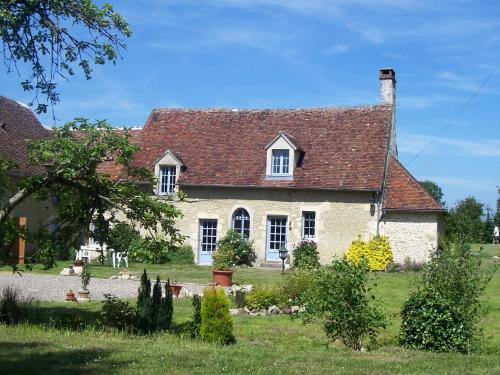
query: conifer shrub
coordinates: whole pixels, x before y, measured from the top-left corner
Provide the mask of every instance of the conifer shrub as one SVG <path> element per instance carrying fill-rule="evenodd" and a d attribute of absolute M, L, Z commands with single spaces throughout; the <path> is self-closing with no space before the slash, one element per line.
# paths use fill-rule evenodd
<path fill-rule="evenodd" d="M 168 279 L 165 285 L 165 297 L 162 298 L 158 316 L 157 328 L 161 330 L 169 330 L 171 326 L 174 311 L 173 306 L 173 297 L 172 292 L 170 286 L 170 280 Z"/>
<path fill-rule="evenodd" d="M 229 301 L 225 293 L 223 288 L 206 288 L 204 291 L 201 307 L 201 319 L 200 336 L 204 341 L 227 345 L 233 343 L 235 340 L 233 334 L 233 322 L 229 310 Z"/>
<path fill-rule="evenodd" d="M 151 284 L 148 278 L 147 273 L 145 268 L 141 277 L 140 284 L 138 292 L 137 305 L 137 328 L 144 333 L 149 333 L 151 330 Z"/>
<path fill-rule="evenodd" d="M 155 283 L 153 287 L 152 293 L 150 313 L 151 314 L 150 321 L 150 330 L 155 331 L 159 329 L 161 317 L 160 316 L 160 310 L 162 303 L 162 288 L 159 275 L 158 275 Z"/>
<path fill-rule="evenodd" d="M 193 313 L 192 319 L 188 323 L 186 327 L 186 333 L 192 338 L 198 338 L 200 335 L 201 323 L 202 319 L 201 316 L 201 312 L 202 298 L 198 295 L 195 294 L 192 299 Z"/>
<path fill-rule="evenodd" d="M 483 269 L 480 257 L 472 251 L 469 244 L 462 242 L 454 244 L 445 244 L 443 249 L 432 254 L 430 260 L 421 273 L 418 288 L 410 294 L 401 311 L 402 321 L 399 338 L 400 345 L 410 348 L 424 350 L 442 352 L 458 352 L 467 353 L 479 349 L 483 338 L 479 323 L 484 315 L 481 300 L 487 285 L 496 269 Z"/>
<path fill-rule="evenodd" d="M 392 252 L 387 236 L 379 236 L 371 239 L 367 242 L 363 241 L 360 237 L 353 241 L 347 250 L 346 257 L 349 261 L 355 265 L 358 265 L 362 259 L 366 259 L 369 271 L 384 271 L 394 258 Z"/>
<path fill-rule="evenodd" d="M 170 286 L 170 279 L 165 285 L 165 297 L 162 297 L 162 288 L 159 276 L 158 275 L 151 294 L 151 284 L 145 269 L 141 279 L 137 303 L 137 316 L 136 323 L 138 330 L 144 333 L 150 333 L 159 330 L 169 330 L 171 325 L 173 314 L 173 298 Z"/>
<path fill-rule="evenodd" d="M 300 242 L 294 247 L 293 252 L 293 267 L 302 268 L 316 268 L 320 267 L 319 258 L 319 253 L 317 250 L 317 244 L 313 241 L 309 241 L 305 240 Z"/>

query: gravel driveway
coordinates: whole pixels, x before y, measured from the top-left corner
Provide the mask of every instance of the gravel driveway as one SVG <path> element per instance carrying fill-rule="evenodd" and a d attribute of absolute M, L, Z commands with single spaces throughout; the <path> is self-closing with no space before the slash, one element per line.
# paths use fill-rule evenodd
<path fill-rule="evenodd" d="M 0 272 L 0 291 L 8 286 L 12 286 L 20 290 L 22 296 L 31 298 L 42 301 L 64 301 L 66 296 L 66 292 L 70 289 L 76 293 L 80 288 L 80 277 L 76 276 L 66 276 L 46 275 L 30 273 L 25 272 L 21 275 L 8 272 Z M 110 279 L 106 279 L 92 278 L 89 285 L 89 289 L 91 292 L 91 299 L 104 299 L 104 294 L 109 293 L 121 298 L 133 298 L 137 296 L 139 282 L 134 280 Z M 180 297 L 192 296 L 194 294 L 201 294 L 206 285 L 187 283 L 180 283 L 183 287 L 180 294 Z"/>

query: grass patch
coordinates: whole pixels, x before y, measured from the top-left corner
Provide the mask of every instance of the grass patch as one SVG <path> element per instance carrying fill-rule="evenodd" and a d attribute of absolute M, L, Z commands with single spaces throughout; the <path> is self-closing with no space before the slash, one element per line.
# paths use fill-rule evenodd
<path fill-rule="evenodd" d="M 38 303 L 30 323 L 16 326 L 0 325 L 0 360 L 2 372 L 21 374 L 41 373 L 122 374 L 244 374 L 323 374 L 327 373 L 344 374 L 489 374 L 500 373 L 500 283 L 499 272 L 494 276 L 486 291 L 485 301 L 489 308 L 489 315 L 482 321 L 487 341 L 483 354 L 438 354 L 402 349 L 395 346 L 395 338 L 399 330 L 399 312 L 416 277 L 416 273 L 378 273 L 371 276 L 378 286 L 374 290 L 391 317 L 392 324 L 379 335 L 379 348 L 366 353 L 352 352 L 338 345 L 325 346 L 326 340 L 320 325 L 313 324 L 305 326 L 289 317 L 253 317 L 235 316 L 235 329 L 236 345 L 223 347 L 183 338 L 178 333 L 162 333 L 147 337 L 99 329 L 91 325 L 98 319 L 101 302 L 93 302 L 86 304 Z M 210 267 L 191 266 L 147 265 L 148 273 L 181 281 L 210 282 Z M 282 280 L 279 271 L 266 271 L 255 269 L 239 269 L 235 274 L 235 281 L 272 286 Z M 179 327 L 192 317 L 191 300 L 175 299 L 174 326 Z M 499 254 L 500 246 L 486 245 L 480 255 L 487 266 L 493 264 L 492 255 Z M 108 269 L 96 267 L 92 271 L 109 278 Z M 130 271 L 139 273 L 145 265 L 133 265 Z"/>

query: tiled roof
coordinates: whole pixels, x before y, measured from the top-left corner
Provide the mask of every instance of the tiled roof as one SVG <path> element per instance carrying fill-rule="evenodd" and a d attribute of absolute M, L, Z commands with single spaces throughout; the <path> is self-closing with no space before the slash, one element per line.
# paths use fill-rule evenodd
<path fill-rule="evenodd" d="M 158 109 L 152 111 L 137 141 L 142 147 L 136 158 L 137 164 L 151 169 L 156 161 L 168 148 L 182 159 L 186 168 L 178 180 L 179 184 L 246 186 L 268 187 L 311 188 L 353 190 L 379 190 L 382 185 L 389 133 L 391 124 L 392 106 L 282 110 L 239 110 L 217 109 L 204 110 Z M 268 180 L 265 175 L 266 154 L 265 146 L 282 131 L 299 144 L 304 156 L 300 166 L 295 169 L 293 180 Z"/>
<path fill-rule="evenodd" d="M 43 172 L 43 168 L 28 165 L 27 154 L 27 145 L 32 140 L 43 138 L 50 135 L 50 131 L 43 127 L 30 109 L 6 97 L 0 96 L 0 156 L 15 162 L 18 167 L 15 173 L 21 175 L 31 175 Z"/>
<path fill-rule="evenodd" d="M 383 209 L 388 210 L 396 210 L 413 211 L 417 210 L 430 211 L 443 211 L 443 208 L 418 182 L 403 166 L 392 154 L 389 158 L 387 181 L 384 197 Z"/>

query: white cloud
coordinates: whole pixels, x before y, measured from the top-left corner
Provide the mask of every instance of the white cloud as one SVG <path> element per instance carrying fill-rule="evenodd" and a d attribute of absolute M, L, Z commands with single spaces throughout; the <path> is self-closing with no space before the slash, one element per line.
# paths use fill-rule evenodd
<path fill-rule="evenodd" d="M 496 158 L 500 157 L 500 139 L 484 139 L 468 140 L 453 138 L 439 137 L 435 139 L 431 136 L 418 134 L 400 134 L 398 148 L 399 151 L 411 154 L 416 154 L 420 152 L 433 140 L 432 146 L 425 152 L 433 154 L 453 154 L 465 157 L 487 157 Z"/>
<path fill-rule="evenodd" d="M 449 186 L 454 186 L 466 188 L 471 189 L 489 191 L 495 191 L 499 181 L 491 179 L 470 179 L 458 177 L 446 176 L 428 176 L 422 179 L 424 180 L 427 179 L 433 181 L 437 181 L 438 185 Z"/>

